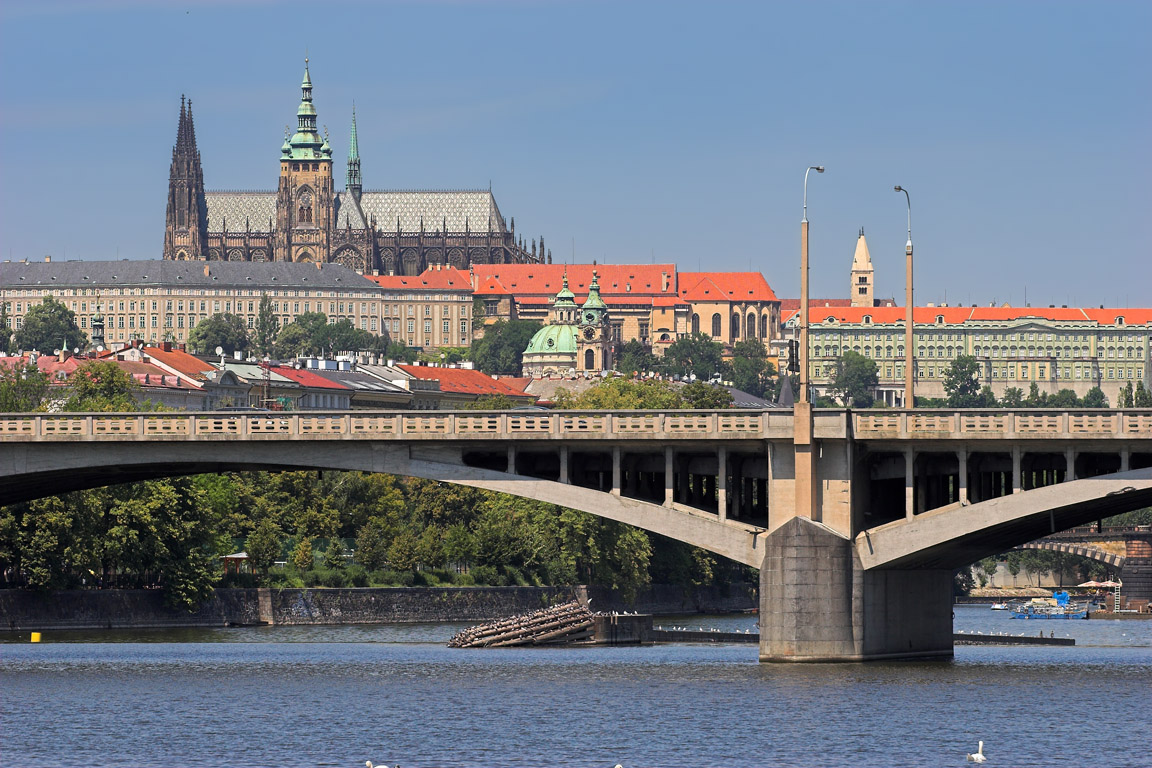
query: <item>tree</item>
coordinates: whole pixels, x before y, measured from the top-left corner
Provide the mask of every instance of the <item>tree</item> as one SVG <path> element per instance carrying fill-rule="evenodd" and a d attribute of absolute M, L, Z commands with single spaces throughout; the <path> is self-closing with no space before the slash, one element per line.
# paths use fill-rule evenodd
<path fill-rule="evenodd" d="M 1008 553 L 1004 557 L 1006 563 L 1006 567 L 1013 579 L 1013 587 L 1016 587 L 1016 579 L 1021 570 L 1022 565 L 1020 551 L 1013 551 Z"/>
<path fill-rule="evenodd" d="M 506 321 L 500 320 L 486 328 L 483 338 L 472 341 L 470 356 L 478 369 L 489 374 L 519 375 L 522 368 L 522 355 L 532 338 L 543 326 L 537 321 L 518 320 Z"/>
<path fill-rule="evenodd" d="M 994 557 L 989 557 L 980 560 L 977 564 L 982 573 L 980 580 L 983 587 L 986 581 L 994 586 L 993 579 L 998 567 L 998 558 Z"/>
<path fill-rule="evenodd" d="M 263 519 L 246 539 L 246 549 L 251 567 L 261 573 L 266 575 L 278 558 L 281 550 L 280 541 L 282 534 L 281 529 L 270 519 Z"/>
<path fill-rule="evenodd" d="M 1048 398 L 1047 407 L 1069 409 L 1079 407 L 1080 401 L 1072 389 L 1064 388 Z"/>
<path fill-rule="evenodd" d="M 660 380 L 648 380 L 638 381 L 620 377 L 602 380 L 578 395 L 574 395 L 564 389 L 558 390 L 554 398 L 557 409 L 580 409 L 603 410 L 673 409 L 682 407 L 683 401 L 678 391 L 668 382 Z"/>
<path fill-rule="evenodd" d="M 8 314 L 8 302 L 0 301 L 0 353 L 7 355 L 15 351 L 12 345 L 12 331 L 10 321 Z"/>
<path fill-rule="evenodd" d="M 246 352 L 250 343 L 245 321 L 240 317 L 231 313 L 218 313 L 210 316 L 199 322 L 188 336 L 188 344 L 197 354 L 212 354 L 217 347 L 222 347 L 225 354 L 231 355 L 236 351 Z"/>
<path fill-rule="evenodd" d="M 325 553 L 323 563 L 325 568 L 333 570 L 342 570 L 345 566 L 345 549 L 342 540 L 338 537 L 332 537 Z"/>
<path fill-rule="evenodd" d="M 838 360 L 837 371 L 832 383 L 832 390 L 841 400 L 844 405 L 860 408 L 871 407 L 873 400 L 872 389 L 878 385 L 878 368 L 874 361 L 849 349 Z"/>
<path fill-rule="evenodd" d="M 304 572 L 312 569 L 314 564 L 314 556 L 311 538 L 307 536 L 301 537 L 293 551 L 291 559 L 293 566 L 299 571 Z"/>
<path fill-rule="evenodd" d="M 390 567 L 394 570 L 403 572 L 408 571 L 414 571 L 418 562 L 417 557 L 418 540 L 414 532 L 406 528 L 395 537 L 388 549 L 387 557 Z"/>
<path fill-rule="evenodd" d="M 616 359 L 615 369 L 628 376 L 645 374 L 656 370 L 659 361 L 647 346 L 637 339 L 631 339 L 623 345 Z"/>
<path fill-rule="evenodd" d="M 775 366 L 769 361 L 762 343 L 756 340 L 745 340 L 735 344 L 733 348 L 733 356 L 730 364 L 733 384 L 736 388 L 761 398 L 772 385 L 772 380 L 776 373 Z"/>
<path fill-rule="evenodd" d="M 1001 401 L 1001 407 L 1008 408 L 1019 408 L 1024 406 L 1024 398 L 1022 390 L 1017 387 L 1008 387 L 1005 391 Z"/>
<path fill-rule="evenodd" d="M 322 355 L 327 350 L 329 325 L 326 314 L 318 312 L 307 312 L 299 315 L 290 323 L 284 326 L 276 335 L 274 349 L 277 356 L 281 358 Z"/>
<path fill-rule="evenodd" d="M 731 407 L 733 401 L 732 396 L 728 390 L 720 386 L 701 381 L 696 381 L 683 386 L 679 392 L 682 408 L 701 409 L 718 409 Z"/>
<path fill-rule="evenodd" d="M 979 364 L 975 357 L 968 355 L 959 355 L 950 364 L 945 374 L 944 388 L 947 395 L 947 406 L 953 408 L 968 408 L 979 407 L 980 402 Z"/>
<path fill-rule="evenodd" d="M 75 370 L 70 382 L 71 394 L 63 405 L 62 410 L 72 412 L 105 412 L 134 411 L 140 409 L 136 396 L 140 391 L 140 385 L 114 362 L 95 360 L 83 364 Z"/>
<path fill-rule="evenodd" d="M 1109 404 L 1107 398 L 1098 385 L 1089 390 L 1085 395 L 1082 401 L 1084 408 L 1108 408 Z"/>
<path fill-rule="evenodd" d="M 389 528 L 385 521 L 380 518 L 375 517 L 368 520 L 360 529 L 356 538 L 356 561 L 370 571 L 381 570 L 387 563 L 387 553 L 391 540 Z"/>
<path fill-rule="evenodd" d="M 0 365 L 0 412 L 10 413 L 15 412 L 31 412 L 40 408 L 49 390 L 49 382 L 47 376 L 35 365 L 15 359 L 12 365 Z"/>
<path fill-rule="evenodd" d="M 729 369 L 723 358 L 723 346 L 702 332 L 685 336 L 671 343 L 664 354 L 662 368 L 665 373 L 676 376 L 695 376 L 699 379 L 709 380 L 718 374 L 723 378 Z"/>
<path fill-rule="evenodd" d="M 1036 382 L 1032 382 L 1027 396 L 1024 401 L 1024 405 L 1030 408 L 1045 407 L 1047 403 L 1047 393 L 1041 393 Z"/>
<path fill-rule="evenodd" d="M 1130 408 L 1134 406 L 1134 394 L 1133 383 L 1132 381 L 1128 381 L 1125 387 L 1119 391 L 1117 407 L 1120 408 Z"/>
<path fill-rule="evenodd" d="M 46 296 L 44 301 L 28 310 L 25 315 L 22 327 L 14 333 L 13 344 L 20 350 L 37 350 L 43 352 L 63 349 L 84 348 L 88 343 L 88 337 L 79 327 L 76 322 L 75 313 L 51 296 Z"/>
<path fill-rule="evenodd" d="M 273 353 L 277 334 L 279 330 L 279 323 L 274 311 L 272 299 L 267 293 L 262 293 L 257 316 L 254 324 L 253 345 L 258 355 L 269 356 Z"/>
<path fill-rule="evenodd" d="M 1133 406 L 1139 408 L 1145 408 L 1152 407 L 1152 391 L 1145 388 L 1142 381 L 1137 381 L 1133 397 Z"/>

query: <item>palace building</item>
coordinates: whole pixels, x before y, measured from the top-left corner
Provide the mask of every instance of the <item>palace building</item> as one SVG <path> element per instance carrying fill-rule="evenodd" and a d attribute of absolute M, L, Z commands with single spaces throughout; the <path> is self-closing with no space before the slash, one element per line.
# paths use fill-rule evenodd
<path fill-rule="evenodd" d="M 169 260 L 337 263 L 363 274 L 416 276 L 435 264 L 466 270 L 470 265 L 545 262 L 547 258 L 542 237 L 529 245 L 516 238 L 514 218 L 509 225 L 502 214 L 491 190 L 374 191 L 363 188 L 355 112 L 353 108 L 344 191 L 336 190 L 333 169 L 333 151 L 327 132 L 319 133 L 311 79 L 306 59 L 295 133 L 286 132 L 280 151 L 278 185 L 276 191 L 207 191 L 196 141 L 191 101 L 182 97 L 176 141 L 172 155 L 162 258 Z"/>

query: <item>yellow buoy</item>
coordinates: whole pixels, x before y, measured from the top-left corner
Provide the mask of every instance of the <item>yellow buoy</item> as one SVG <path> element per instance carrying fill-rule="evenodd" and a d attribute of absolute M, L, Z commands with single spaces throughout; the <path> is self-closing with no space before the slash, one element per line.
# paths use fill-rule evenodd
<path fill-rule="evenodd" d="M 41 632 L 31 632 L 31 643 L 39 643 L 41 640 Z"/>

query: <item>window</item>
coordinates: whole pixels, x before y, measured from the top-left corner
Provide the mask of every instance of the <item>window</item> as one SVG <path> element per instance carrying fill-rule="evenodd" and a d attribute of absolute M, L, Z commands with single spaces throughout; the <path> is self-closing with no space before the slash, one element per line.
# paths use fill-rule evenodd
<path fill-rule="evenodd" d="M 712 315 L 712 331 L 711 335 L 716 338 L 720 337 L 721 333 L 721 315 L 717 313 Z"/>
<path fill-rule="evenodd" d="M 407 332 L 410 334 L 414 333 L 414 320 L 410 319 L 407 322 Z"/>
<path fill-rule="evenodd" d="M 698 314 L 693 314 L 691 320 L 691 333 L 696 334 L 700 333 L 700 319 Z"/>
<path fill-rule="evenodd" d="M 485 314 L 490 317 L 499 315 L 499 300 L 485 300 L 484 304 L 485 306 Z M 411 312 L 410 308 L 409 312 Z"/>
<path fill-rule="evenodd" d="M 460 320 L 460 333 L 462 337 L 467 335 L 468 332 L 467 327 L 467 320 Z"/>
<path fill-rule="evenodd" d="M 446 335 L 450 333 L 450 321 L 445 319 L 442 323 L 442 334 Z"/>

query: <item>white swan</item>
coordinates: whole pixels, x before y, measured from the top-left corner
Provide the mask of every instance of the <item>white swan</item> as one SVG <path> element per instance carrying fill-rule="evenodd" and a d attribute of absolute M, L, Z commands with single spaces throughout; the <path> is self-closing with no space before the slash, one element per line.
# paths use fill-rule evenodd
<path fill-rule="evenodd" d="M 388 766 L 383 764 L 375 765 L 370 761 L 365 761 L 366 768 L 388 768 Z"/>
<path fill-rule="evenodd" d="M 969 762 L 982 763 L 986 762 L 986 758 L 983 754 L 983 741 L 978 741 L 978 751 L 974 754 L 967 754 L 967 759 Z"/>

